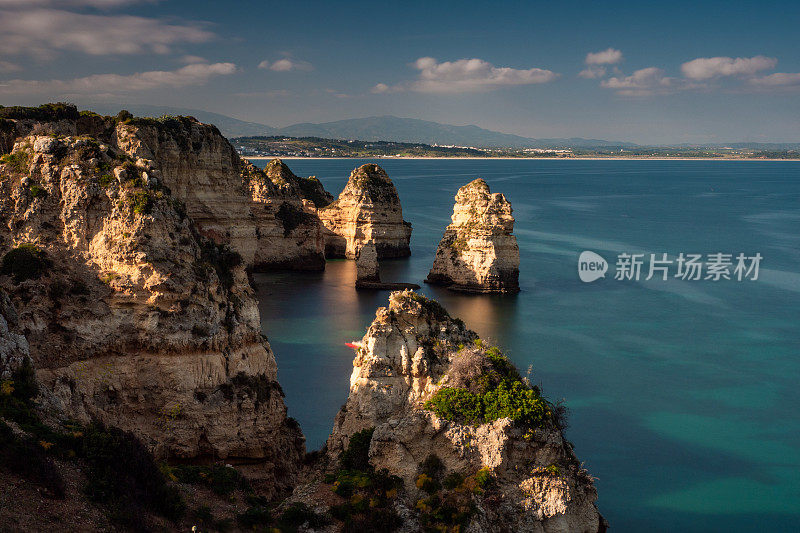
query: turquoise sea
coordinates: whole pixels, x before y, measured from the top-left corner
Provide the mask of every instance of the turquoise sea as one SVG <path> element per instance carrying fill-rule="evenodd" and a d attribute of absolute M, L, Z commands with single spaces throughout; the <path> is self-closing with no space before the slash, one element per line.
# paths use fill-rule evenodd
<path fill-rule="evenodd" d="M 597 481 L 599 507 L 614 531 L 797 531 L 800 515 L 800 164 L 794 162 L 622 161 L 380 160 L 399 191 L 405 219 L 413 223 L 412 258 L 381 263 L 383 280 L 423 283 L 448 220 L 457 188 L 480 176 L 512 202 L 521 254 L 520 295 L 507 297 L 461 295 L 425 285 L 422 289 L 484 337 L 503 347 L 524 373 L 532 364 L 534 380 L 551 400 L 564 398 L 572 412 L 567 437 Z M 325 273 L 280 272 L 256 275 L 263 327 L 275 352 L 289 412 L 302 426 L 309 450 L 320 448 L 330 431 L 335 414 L 347 397 L 353 352 L 343 343 L 362 337 L 377 308 L 386 303 L 388 292 L 355 292 L 353 262 L 331 260 Z M 614 262 L 620 252 L 649 254 L 725 253 L 763 256 L 757 281 L 614 280 Z M 341 191 L 351 170 L 367 160 L 286 160 L 296 175 L 316 175 L 335 196 Z M 607 276 L 590 284 L 579 281 L 577 257 L 584 250 L 596 251 L 610 263 Z"/>

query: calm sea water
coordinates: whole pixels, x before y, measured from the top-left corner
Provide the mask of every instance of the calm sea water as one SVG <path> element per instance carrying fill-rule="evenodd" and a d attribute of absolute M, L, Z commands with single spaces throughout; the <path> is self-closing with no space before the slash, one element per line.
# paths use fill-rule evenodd
<path fill-rule="evenodd" d="M 567 436 L 597 482 L 600 509 L 615 531 L 797 531 L 800 513 L 800 163 L 752 162 L 390 160 L 381 162 L 398 188 L 406 220 L 413 222 L 412 258 L 381 263 L 383 280 L 423 283 L 448 220 L 457 188 L 479 176 L 512 201 L 521 256 L 520 295 L 510 297 L 461 295 L 428 286 L 422 288 L 483 336 L 502 346 L 524 372 L 532 364 L 534 379 L 551 399 L 565 399 L 572 412 Z M 328 434 L 335 414 L 347 396 L 353 353 L 342 343 L 362 337 L 378 306 L 385 305 L 389 292 L 355 292 L 353 262 L 331 261 L 324 273 L 287 272 L 256 275 L 263 327 L 274 349 L 290 415 L 298 419 L 307 437 L 309 449 L 320 448 Z M 758 281 L 615 281 L 613 264 L 618 253 L 761 253 L 763 257 Z M 287 160 L 297 175 L 317 175 L 332 194 L 339 194 L 357 160 Z M 611 275 L 592 284 L 582 283 L 577 276 L 577 258 L 582 250 L 594 250 L 610 262 Z"/>

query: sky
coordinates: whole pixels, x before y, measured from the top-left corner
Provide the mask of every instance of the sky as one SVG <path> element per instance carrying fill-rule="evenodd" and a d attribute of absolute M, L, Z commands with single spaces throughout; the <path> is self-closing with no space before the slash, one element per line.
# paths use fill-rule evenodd
<path fill-rule="evenodd" d="M 0 105 L 32 105 L 50 101 L 72 101 L 86 108 L 98 103 L 147 104 L 206 110 L 273 126 L 383 115 L 417 118 L 458 125 L 469 124 L 535 138 L 583 137 L 651 144 L 800 141 L 800 3 L 796 2 L 432 2 L 304 2 L 165 0 L 0 0 Z"/>

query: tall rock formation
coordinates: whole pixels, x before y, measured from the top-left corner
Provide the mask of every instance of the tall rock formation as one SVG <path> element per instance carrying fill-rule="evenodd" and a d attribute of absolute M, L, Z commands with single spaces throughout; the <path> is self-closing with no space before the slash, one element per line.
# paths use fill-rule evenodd
<path fill-rule="evenodd" d="M 458 190 L 452 217 L 452 223 L 447 227 L 438 247 L 433 265 L 425 282 L 445 285 L 452 290 L 483 293 L 494 292 L 507 293 L 519 291 L 519 249 L 513 231 L 514 222 L 511 205 L 501 193 L 492 193 L 484 180 L 476 179 Z"/>
<path fill-rule="evenodd" d="M 264 171 L 240 158 L 236 151 L 214 126 L 202 124 L 191 118 L 176 117 L 162 120 L 134 119 L 116 124 L 111 142 L 137 161 L 142 160 L 152 164 L 157 176 L 176 198 L 185 203 L 187 213 L 197 224 L 203 234 L 222 244 L 228 244 L 242 255 L 246 265 L 257 269 L 285 268 L 324 270 L 324 247 L 323 226 L 314 214 L 318 201 L 320 206 L 330 197 L 316 180 L 311 181 L 296 177 L 280 160 L 270 163 Z"/>
<path fill-rule="evenodd" d="M 224 198 L 213 199 L 209 192 L 220 168 L 234 169 L 235 161 L 214 164 L 205 158 L 226 151 L 210 128 L 188 120 L 189 137 L 184 137 L 169 128 L 152 125 L 137 133 L 162 149 L 154 154 L 128 125 L 118 124 L 116 138 L 127 150 L 85 135 L 60 137 L 34 134 L 17 138 L 12 151 L 0 159 L 0 285 L 16 307 L 15 328 L 26 338 L 40 384 L 41 402 L 53 416 L 87 422 L 94 419 L 132 431 L 159 457 L 259 459 L 266 465 L 268 485 L 276 492 L 291 486 L 305 447 L 299 428 L 288 420 L 272 351 L 261 333 L 259 315 L 240 255 L 231 247 L 209 240 L 187 212 L 192 201 L 198 214 L 207 206 L 221 215 Z M 9 319 L 4 311 L 1 350 L 24 354 L 24 340 L 7 332 Z M 167 180 L 188 199 L 186 203 L 170 193 Z M 193 172 L 198 171 L 198 187 L 190 188 Z M 236 244 L 234 228 L 226 235 Z"/>
<path fill-rule="evenodd" d="M 391 293 L 388 307 L 379 309 L 355 356 L 348 400 L 338 415 L 326 448 L 334 465 L 356 433 L 373 428 L 369 448 L 369 463 L 377 472 L 384 468 L 404 481 L 406 509 L 418 509 L 417 519 L 431 526 L 432 515 L 424 516 L 429 506 L 451 501 L 469 513 L 470 531 L 591 532 L 604 531 L 605 523 L 594 504 L 597 494 L 591 477 L 582 467 L 562 433 L 559 408 L 543 399 L 538 388 L 530 386 L 496 347 L 489 347 L 460 321 L 450 317 L 439 304 L 410 291 Z M 430 476 L 454 480 L 437 488 Z"/>
<path fill-rule="evenodd" d="M 411 224 L 403 220 L 402 211 L 397 191 L 391 180 L 382 168 L 374 164 L 366 164 L 352 171 L 347 184 L 337 200 L 317 212 L 326 228 L 325 247 L 326 257 L 345 257 L 354 260 L 362 246 L 369 241 L 374 242 L 379 259 L 410 256 L 410 248 Z"/>
<path fill-rule="evenodd" d="M 356 260 L 356 267 L 357 271 L 356 280 L 356 289 L 366 283 L 380 283 L 380 275 L 376 247 L 371 241 L 362 246 L 357 255 Z"/>

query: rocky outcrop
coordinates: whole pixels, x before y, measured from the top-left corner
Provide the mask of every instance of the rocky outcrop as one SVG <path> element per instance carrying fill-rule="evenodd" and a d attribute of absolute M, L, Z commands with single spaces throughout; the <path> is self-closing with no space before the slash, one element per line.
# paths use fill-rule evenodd
<path fill-rule="evenodd" d="M 134 432 L 158 457 L 252 459 L 263 461 L 271 492 L 289 488 L 305 448 L 299 428 L 288 420 L 272 351 L 261 333 L 258 311 L 239 253 L 208 238 L 188 214 L 189 206 L 171 193 L 166 181 L 180 188 L 178 177 L 207 165 L 215 152 L 206 127 L 190 121 L 195 148 L 171 144 L 181 137 L 153 129 L 137 133 L 123 124 L 117 126 L 118 140 L 125 150 L 91 137 L 35 135 L 18 138 L 11 153 L 4 155 L 0 169 L 0 254 L 3 258 L 0 284 L 17 308 L 16 327 L 26 338 L 40 385 L 41 404 L 56 417 L 84 422 L 96 420 Z M 198 187 L 184 195 L 198 194 L 219 175 L 198 170 Z M 140 138 L 159 144 L 162 150 L 154 154 Z M 2 340 L 12 340 L 19 352 L 22 341 L 5 333 Z M 189 150 L 182 163 L 181 150 Z M 197 197 L 195 208 L 205 204 Z"/>
<path fill-rule="evenodd" d="M 374 164 L 366 164 L 354 170 L 351 174 L 347 184 L 337 200 L 319 210 L 318 214 L 327 229 L 325 239 L 325 251 L 327 257 L 343 257 L 355 259 L 360 249 L 370 241 L 374 243 L 379 259 L 410 256 L 410 248 L 411 224 L 403 220 L 401 204 L 395 186 L 382 168 Z"/>
<path fill-rule="evenodd" d="M 241 159 L 234 149 L 214 126 L 202 124 L 191 118 L 179 117 L 161 121 L 137 120 L 116 125 L 112 142 L 136 161 L 151 162 L 157 176 L 176 198 L 184 202 L 188 214 L 196 223 L 203 234 L 222 244 L 227 244 L 242 255 L 245 264 L 257 270 L 282 268 L 324 270 L 324 249 L 323 226 L 314 214 L 316 202 L 328 197 L 317 180 L 309 181 L 294 176 L 282 162 L 276 160 L 264 171 Z"/>
<path fill-rule="evenodd" d="M 326 447 L 333 465 L 356 433 L 373 427 L 369 450 L 369 463 L 377 471 L 384 469 L 404 480 L 405 508 L 424 511 L 433 502 L 427 496 L 436 489 L 438 501 L 457 496 L 464 499 L 464 485 L 445 495 L 444 489 L 426 488 L 430 481 L 420 474 L 431 471 L 430 464 L 438 464 L 439 476 L 463 480 L 451 484 L 476 482 L 478 478 L 494 480 L 471 493 L 463 509 L 472 509 L 468 531 L 602 532 L 606 524 L 593 504 L 597 496 L 591 477 L 583 470 L 561 431 L 557 407 L 540 397 L 538 388 L 530 386 L 496 348 L 489 348 L 461 322 L 452 318 L 437 303 L 408 291 L 392 293 L 388 307 L 379 309 L 356 354 L 347 403 L 338 414 Z M 469 412 L 470 398 L 480 397 L 485 413 L 475 412 L 473 420 L 459 419 L 459 409 Z M 513 388 L 513 398 L 502 394 Z M 447 398 L 459 398 L 447 404 Z"/>
<path fill-rule="evenodd" d="M 452 217 L 452 223 L 447 227 L 438 247 L 433 265 L 425 282 L 439 284 L 458 291 L 486 293 L 490 292 L 511 293 L 519 291 L 519 249 L 513 231 L 514 222 L 511 205 L 501 193 L 492 193 L 484 180 L 477 179 L 458 190 Z"/>
<path fill-rule="evenodd" d="M 356 289 L 365 283 L 380 283 L 380 277 L 377 253 L 374 243 L 370 241 L 360 248 L 356 258 L 356 267 L 357 271 L 356 280 Z"/>

